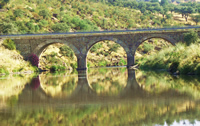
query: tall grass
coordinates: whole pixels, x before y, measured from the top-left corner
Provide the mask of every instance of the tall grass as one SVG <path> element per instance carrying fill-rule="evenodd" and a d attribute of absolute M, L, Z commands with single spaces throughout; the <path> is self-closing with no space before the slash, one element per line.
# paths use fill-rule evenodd
<path fill-rule="evenodd" d="M 160 69 L 165 69 L 171 71 L 169 72 L 174 72 L 178 71 L 181 74 L 200 74 L 200 53 L 199 48 L 200 50 L 200 44 L 191 44 L 190 46 L 186 46 L 185 44 L 180 43 L 175 46 L 171 46 L 167 48 L 163 49 L 157 53 L 150 55 L 146 55 L 146 56 L 139 59 L 138 62 L 139 65 L 141 69 L 149 69 L 153 70 Z"/>

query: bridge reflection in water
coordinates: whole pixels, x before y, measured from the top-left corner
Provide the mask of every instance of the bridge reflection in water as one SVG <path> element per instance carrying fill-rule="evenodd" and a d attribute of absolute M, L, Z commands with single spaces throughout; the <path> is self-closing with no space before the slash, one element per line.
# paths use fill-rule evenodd
<path fill-rule="evenodd" d="M 43 83 L 36 89 L 34 89 L 31 85 L 27 84 L 20 95 L 19 96 L 19 100 L 18 105 L 29 105 L 27 104 L 34 105 L 41 105 L 45 104 L 45 105 L 72 104 L 88 104 L 95 103 L 100 104 L 111 103 L 109 102 L 116 103 L 120 102 L 133 101 L 131 102 L 138 101 L 136 100 L 147 102 L 145 101 L 153 100 L 153 103 L 155 99 L 158 100 L 165 101 L 169 99 L 170 100 L 174 99 L 175 100 L 185 100 L 190 97 L 175 90 L 170 90 L 162 92 L 159 94 L 155 93 L 151 93 L 145 90 L 140 86 L 136 80 L 135 71 L 130 69 L 127 69 L 126 73 L 128 73 L 127 82 L 127 83 L 124 88 L 120 90 L 117 94 L 113 95 L 106 95 L 103 93 L 98 93 L 88 81 L 88 75 L 87 71 L 83 70 L 82 71 L 78 71 L 78 80 L 76 85 L 75 83 L 73 89 L 70 94 L 65 95 L 61 97 L 55 97 L 45 92 L 45 88 Z M 62 79 L 67 78 L 65 77 L 61 77 Z M 66 86 L 69 83 L 65 83 Z M 39 77 L 35 79 L 39 79 Z"/>
<path fill-rule="evenodd" d="M 18 100 L 16 104 L 9 109 L 9 106 L 6 106 L 8 111 L 4 112 L 3 109 L 0 109 L 0 125 L 11 125 L 9 124 L 18 125 L 34 125 L 38 124 L 45 125 L 72 125 L 76 126 L 83 125 L 123 125 L 140 126 L 147 125 L 149 126 L 157 124 L 163 125 L 166 123 L 169 125 L 176 121 L 185 122 L 189 121 L 194 124 L 200 124 L 196 121 L 200 119 L 200 109 L 199 96 L 196 100 L 190 93 L 186 93 L 180 89 L 169 88 L 161 89 L 158 93 L 148 89 L 148 84 L 145 88 L 138 80 L 148 81 L 148 76 L 152 76 L 156 77 L 155 75 L 147 73 L 147 76 L 144 76 L 139 73 L 135 74 L 134 70 L 123 69 L 123 73 L 120 69 L 116 70 L 113 69 L 109 71 L 101 71 L 99 68 L 89 72 L 85 71 L 78 71 L 78 74 L 68 75 L 70 74 L 60 75 L 48 75 L 42 74 L 38 77 L 32 79 L 31 83 L 27 83 L 18 96 Z M 157 80 L 155 79 L 157 85 L 162 88 L 162 84 Z M 200 83 L 193 78 L 195 82 L 191 84 L 193 86 Z M 171 82 L 167 80 L 167 85 L 171 86 Z M 182 84 L 180 85 L 183 86 L 187 87 L 186 85 Z M 194 89 L 191 93 L 195 94 Z M 158 76 L 163 77 L 160 73 Z M 135 79 L 137 74 L 137 80 Z M 112 86 L 108 85 L 112 83 Z"/>

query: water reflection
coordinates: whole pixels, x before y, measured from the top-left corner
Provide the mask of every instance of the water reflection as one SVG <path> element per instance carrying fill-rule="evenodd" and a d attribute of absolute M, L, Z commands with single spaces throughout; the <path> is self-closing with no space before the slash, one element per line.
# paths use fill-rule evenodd
<path fill-rule="evenodd" d="M 128 73 L 126 68 L 100 68 L 96 69 L 91 69 L 88 73 L 88 80 L 89 84 L 91 87 L 97 94 L 102 96 L 103 95 L 110 96 L 117 95 L 126 87 L 127 83 L 127 79 Z"/>
<path fill-rule="evenodd" d="M 67 73 L 54 75 L 50 74 L 42 74 L 32 79 L 30 77 L 26 79 L 17 79 L 22 82 L 21 85 L 20 93 L 14 93 L 10 95 L 6 95 L 4 106 L 0 108 L 0 125 L 7 125 L 11 124 L 16 125 L 91 125 L 139 125 L 168 125 L 178 123 L 188 123 L 198 125 L 198 120 L 200 120 L 200 105 L 199 90 L 200 83 L 197 77 L 188 78 L 172 76 L 166 73 L 159 73 L 145 72 L 123 69 L 125 68 L 111 68 L 107 69 L 90 69 L 90 71 L 80 71 L 71 74 Z M 4 82 L 8 83 L 9 79 L 0 79 L 0 84 L 4 86 Z M 15 89 L 9 88 L 8 94 Z M 2 98 L 5 96 L 1 94 L 0 97 Z M 4 101 L 1 98 L 0 101 Z M 15 83 L 20 83 L 16 81 Z"/>
<path fill-rule="evenodd" d="M 41 75 L 40 73 L 40 79 L 41 87 L 48 96 L 57 98 L 59 97 L 63 98 L 61 97 L 66 97 L 70 96 L 70 95 L 75 89 L 77 85 L 78 79 L 78 75 L 76 74 L 65 73 L 57 74 L 48 74 L 50 73 L 46 74 L 42 73 Z"/>

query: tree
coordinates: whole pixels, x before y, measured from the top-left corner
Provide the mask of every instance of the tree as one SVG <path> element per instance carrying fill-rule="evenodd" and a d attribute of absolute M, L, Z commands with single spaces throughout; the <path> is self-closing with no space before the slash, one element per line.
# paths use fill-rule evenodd
<path fill-rule="evenodd" d="M 169 5 L 168 4 L 168 0 L 161 0 L 161 1 L 160 5 L 163 6 Z"/>
<path fill-rule="evenodd" d="M 200 22 L 200 14 L 198 15 L 192 16 L 192 20 L 196 23 L 197 26 L 198 22 Z"/>
<path fill-rule="evenodd" d="M 165 6 L 162 8 L 161 7 L 160 14 L 164 15 L 163 16 L 163 19 L 166 14 L 167 16 L 167 12 L 169 11 L 169 8 Z"/>
<path fill-rule="evenodd" d="M 187 23 L 188 16 L 194 12 L 194 9 L 191 7 L 186 7 L 181 11 L 183 11 L 185 18 L 185 19 Z"/>
<path fill-rule="evenodd" d="M 152 0 L 149 2 L 159 2 L 159 0 Z"/>
<path fill-rule="evenodd" d="M 189 45 L 192 43 L 198 42 L 197 41 L 199 37 L 198 38 L 198 34 L 199 33 L 192 31 L 189 32 L 184 34 L 184 40 L 188 46 Z"/>

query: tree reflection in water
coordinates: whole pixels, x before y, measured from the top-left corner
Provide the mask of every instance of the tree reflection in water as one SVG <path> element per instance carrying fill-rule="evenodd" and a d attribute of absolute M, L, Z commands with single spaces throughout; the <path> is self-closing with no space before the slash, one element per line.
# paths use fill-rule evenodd
<path fill-rule="evenodd" d="M 77 79 L 71 79 L 77 76 L 77 75 L 69 79 L 67 75 L 56 77 L 55 81 L 40 80 L 41 86 L 34 91 L 27 87 L 25 87 L 19 96 L 17 105 L 11 109 L 7 108 L 7 111 L 0 111 L 0 125 L 71 125 L 75 126 L 82 125 L 129 125 L 138 126 L 147 125 L 149 126 L 157 124 L 163 125 L 166 124 L 170 125 L 175 122 L 182 122 L 187 119 L 192 124 L 197 124 L 197 120 L 200 120 L 200 106 L 198 94 L 199 88 L 199 83 L 198 79 L 193 78 L 193 80 L 183 79 L 183 77 L 175 78 L 172 76 L 164 73 L 142 73 L 138 71 L 135 78 L 135 71 L 125 69 L 125 71 L 110 69 L 105 72 L 99 71 L 101 70 L 86 72 L 79 72 Z M 60 92 L 71 92 L 71 94 L 64 97 L 55 98 L 53 95 L 49 95 L 47 91 L 42 86 L 47 86 L 56 87 L 52 89 L 61 88 Z M 99 84 L 104 87 L 102 81 L 109 83 L 117 80 L 118 83 L 113 84 L 115 91 L 111 90 L 113 88 L 98 88 L 93 85 Z M 46 76 L 46 75 L 42 77 L 40 74 L 40 79 Z M 49 75 L 49 77 L 53 79 L 54 77 Z M 76 86 L 72 85 L 77 82 Z M 121 73 L 126 77 L 122 77 Z M 124 84 L 124 80 L 126 80 L 126 84 Z M 189 91 L 183 88 L 186 87 Z M 57 82 L 54 85 L 53 82 Z M 115 88 L 119 86 L 121 88 Z M 109 91 L 113 92 L 109 93 Z"/>

